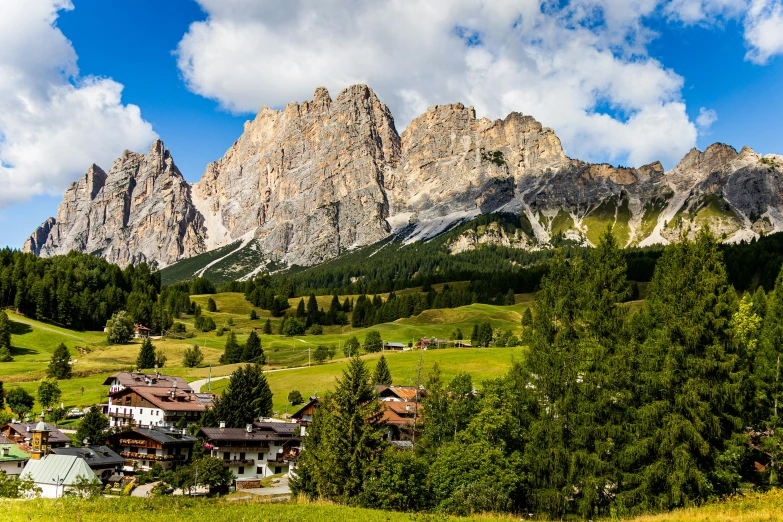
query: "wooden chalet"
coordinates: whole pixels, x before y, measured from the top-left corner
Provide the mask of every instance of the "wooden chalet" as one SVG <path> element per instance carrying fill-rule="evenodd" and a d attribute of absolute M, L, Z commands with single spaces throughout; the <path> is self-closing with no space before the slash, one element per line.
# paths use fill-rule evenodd
<path fill-rule="evenodd" d="M 25 451 L 30 451 L 32 443 L 33 433 L 39 423 L 30 423 L 10 422 L 0 427 L 0 434 L 10 440 Z M 57 448 L 64 447 L 72 443 L 70 437 L 58 430 L 53 424 L 45 423 L 46 428 L 49 434 L 47 444 L 49 448 Z"/>
<path fill-rule="evenodd" d="M 143 428 L 135 427 L 125 431 L 113 433 L 107 437 L 108 444 L 114 448 L 124 460 L 122 472 L 148 471 L 154 463 L 160 463 L 164 470 L 173 469 L 179 464 L 186 462 L 190 458 L 196 438 L 189 434 L 184 430 L 157 428 Z"/>

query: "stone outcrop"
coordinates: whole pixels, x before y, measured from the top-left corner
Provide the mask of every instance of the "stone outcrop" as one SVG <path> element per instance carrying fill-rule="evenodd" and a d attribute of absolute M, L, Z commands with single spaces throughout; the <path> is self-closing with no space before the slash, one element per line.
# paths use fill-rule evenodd
<path fill-rule="evenodd" d="M 204 251 L 202 224 L 203 220 L 190 201 L 190 188 L 175 165 L 170 153 L 160 140 L 155 140 L 147 155 L 126 151 L 115 161 L 108 174 L 94 164 L 81 179 L 71 185 L 58 209 L 57 217 L 48 219 L 26 242 L 24 250 L 43 256 L 65 254 L 72 250 L 98 255 L 123 266 L 143 262 L 163 266 Z"/>
<path fill-rule="evenodd" d="M 183 179 L 160 140 L 155 142 L 147 156 L 126 151 L 107 174 L 95 165 L 67 191 L 56 218 L 50 218 L 33 233 L 24 249 L 45 256 L 65 253 L 72 249 L 96 254 L 123 265 L 147 260 L 163 267 L 184 258 L 240 241 L 230 254 L 240 259 L 243 247 L 254 251 L 244 258 L 290 265 L 312 265 L 396 234 L 408 243 L 427 239 L 477 215 L 497 211 L 517 213 L 525 223 L 525 233 L 514 237 L 490 226 L 459 239 L 450 248 L 458 252 L 488 243 L 523 248 L 543 248 L 566 241 L 592 245 L 609 223 L 623 246 L 672 242 L 707 225 L 729 242 L 783 230 L 783 156 L 761 156 L 747 148 L 740 151 L 718 143 L 702 152 L 694 149 L 669 173 L 658 162 L 634 169 L 587 163 L 566 157 L 555 133 L 531 117 L 515 112 L 500 120 L 477 119 L 474 109 L 458 103 L 431 107 L 398 135 L 391 112 L 366 85 L 356 85 L 341 91 L 333 101 L 326 89 L 318 87 L 311 101 L 289 104 L 281 110 L 263 108 L 221 159 L 208 165 L 200 181 L 191 188 Z"/>

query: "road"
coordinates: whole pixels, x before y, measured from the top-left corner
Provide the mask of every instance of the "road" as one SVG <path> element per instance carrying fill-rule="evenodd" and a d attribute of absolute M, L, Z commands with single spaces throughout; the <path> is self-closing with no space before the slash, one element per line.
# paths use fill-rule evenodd
<path fill-rule="evenodd" d="M 197 380 L 190 383 L 189 384 L 195 393 L 201 393 L 201 388 L 206 385 L 209 379 L 200 379 L 202 380 Z M 264 373 L 272 373 L 286 371 L 297 370 L 307 368 L 307 366 L 300 366 L 298 367 L 284 368 L 268 370 L 265 370 Z M 214 383 L 216 381 L 230 378 L 231 374 L 226 376 L 212 377 L 211 381 Z"/>

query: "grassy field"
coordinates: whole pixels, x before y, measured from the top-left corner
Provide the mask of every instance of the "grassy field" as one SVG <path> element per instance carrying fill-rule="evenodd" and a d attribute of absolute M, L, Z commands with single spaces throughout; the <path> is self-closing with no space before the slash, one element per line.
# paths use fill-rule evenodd
<path fill-rule="evenodd" d="M 386 352 L 385 354 L 395 385 L 416 385 L 419 361 L 422 363 L 421 381 L 423 385 L 435 362 L 439 365 L 443 379 L 448 381 L 460 372 L 469 372 L 477 386 L 483 381 L 501 376 L 511 367 L 512 360 L 522 358 L 526 347 L 508 348 L 444 349 L 438 350 L 398 352 Z M 267 373 L 267 378 L 273 393 L 274 410 L 279 414 L 290 413 L 297 408 L 286 405 L 289 391 L 298 390 L 305 398 L 315 395 L 321 396 L 333 389 L 337 378 L 342 377 L 342 370 L 347 366 L 347 360 L 343 359 L 321 365 Z M 368 367 L 372 370 L 380 357 L 380 353 L 363 355 Z M 212 392 L 222 393 L 228 383 L 228 379 L 212 383 Z"/>
<path fill-rule="evenodd" d="M 125 497 L 90 500 L 69 499 L 24 501 L 0 500 L 2 520 L 10 522 L 25 522 L 34 520 L 96 522 L 135 522 L 141 519 L 196 522 L 230 522 L 246 520 L 289 522 L 322 522 L 333 521 L 360 522 L 459 522 L 505 520 L 520 520 L 519 515 L 482 515 L 462 518 L 436 515 L 401 513 L 353 508 L 322 504 L 293 503 L 269 504 L 253 500 L 207 499 L 194 499 L 178 497 L 129 498 Z M 680 510 L 665 514 L 644 516 L 628 519 L 632 522 L 770 522 L 780 520 L 783 512 L 783 491 L 775 490 L 767 493 L 734 498 L 696 508 Z M 234 499 L 241 495 L 233 495 Z"/>
<path fill-rule="evenodd" d="M 74 378 L 60 382 L 65 408 L 87 406 L 104 401 L 106 389 L 102 384 L 109 374 L 134 369 L 141 341 L 136 339 L 125 345 L 107 345 L 104 332 L 78 332 L 18 315 L 8 311 L 12 326 L 13 361 L 0 364 L 0 377 L 7 390 L 14 386 L 20 386 L 34 395 L 40 380 L 44 377 L 52 352 L 62 341 L 69 349 L 73 359 Z M 321 344 L 335 347 L 337 354 L 335 362 L 326 366 L 332 369 L 310 368 L 311 378 L 305 372 L 302 377 L 284 372 L 269 375 L 275 392 L 279 391 L 275 405 L 284 411 L 286 391 L 297 388 L 305 395 L 328 390 L 340 372 L 339 359 L 343 358 L 343 347 L 348 339 L 355 335 L 362 343 L 368 330 L 337 326 L 324 327 L 324 335 L 306 335 L 299 337 L 286 337 L 277 334 L 281 318 L 271 318 L 268 312 L 256 308 L 259 319 L 250 321 L 250 313 L 254 308 L 241 293 L 223 293 L 212 295 L 192 296 L 192 300 L 200 304 L 206 316 L 212 317 L 217 325 L 234 329 L 241 345 L 253 329 L 257 327 L 267 358 L 267 369 L 275 369 L 307 366 L 311 351 Z M 371 327 L 380 332 L 384 341 L 410 343 L 422 337 L 450 338 L 455 327 L 459 327 L 468 338 L 475 322 L 490 321 L 495 328 L 510 329 L 519 333 L 521 315 L 532 302 L 532 295 L 520 294 L 515 305 L 505 307 L 477 304 L 455 309 L 428 310 L 416 317 Z M 216 377 L 230 374 L 236 366 L 219 364 L 226 340 L 213 331 L 190 338 L 153 340 L 153 344 L 167 355 L 167 362 L 163 370 L 167 374 L 182 375 L 189 381 L 206 378 L 210 373 Z M 462 366 L 475 368 L 477 381 L 503 372 L 493 366 L 495 362 L 483 360 L 478 351 L 462 349 L 459 356 L 438 355 L 445 358 L 441 365 L 446 376 L 456 373 Z M 198 344 L 206 357 L 201 368 L 186 368 L 182 366 L 184 351 L 194 344 Z M 391 354 L 400 358 L 399 368 L 392 367 L 397 379 L 410 379 L 415 364 L 410 354 Z M 267 317 L 273 322 L 273 335 L 260 334 Z M 207 300 L 211 297 L 217 302 L 217 312 L 206 312 Z M 318 296 L 319 305 L 328 308 L 331 296 Z M 180 320 L 193 332 L 193 318 L 189 316 Z M 291 300 L 292 308 L 287 312 L 293 314 L 299 298 Z M 425 358 L 425 371 L 431 366 L 429 353 Z M 500 367 L 507 368 L 511 358 L 505 357 Z M 413 288 L 402 293 L 420 291 Z M 340 296 L 341 303 L 347 297 L 359 296 Z M 485 362 L 487 371 L 480 369 Z M 466 284 L 457 282 L 453 287 Z"/>

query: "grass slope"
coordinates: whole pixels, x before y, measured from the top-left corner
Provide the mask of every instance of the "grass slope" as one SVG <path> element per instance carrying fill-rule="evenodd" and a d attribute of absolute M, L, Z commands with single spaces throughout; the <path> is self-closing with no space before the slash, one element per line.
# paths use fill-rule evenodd
<path fill-rule="evenodd" d="M 194 499 L 182 497 L 112 498 L 90 500 L 72 499 L 45 499 L 29 501 L 0 500 L 0 510 L 4 521 L 13 522 L 44 521 L 119 522 L 134 522 L 142 519 L 191 522 L 232 522 L 242 520 L 289 522 L 322 522 L 338 520 L 352 522 L 459 522 L 505 520 L 520 520 L 519 516 L 501 516 L 483 515 L 462 518 L 449 516 L 389 512 L 321 504 L 295 503 L 270 504 L 254 500 L 236 500 L 240 495 L 234 494 L 233 499 Z M 783 512 L 783 491 L 773 490 L 768 493 L 737 497 L 703 506 L 674 511 L 670 513 L 630 518 L 628 522 L 768 522 L 780 520 Z"/>

